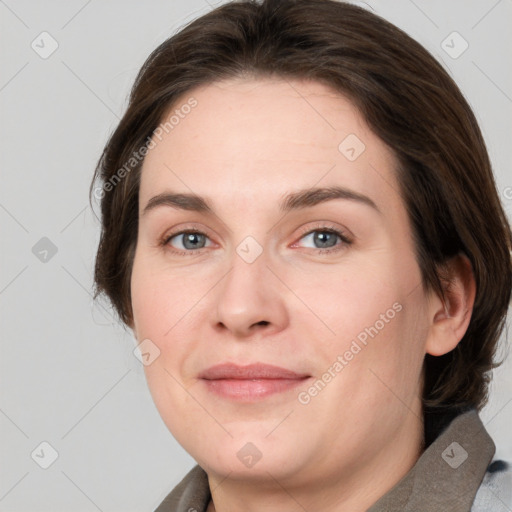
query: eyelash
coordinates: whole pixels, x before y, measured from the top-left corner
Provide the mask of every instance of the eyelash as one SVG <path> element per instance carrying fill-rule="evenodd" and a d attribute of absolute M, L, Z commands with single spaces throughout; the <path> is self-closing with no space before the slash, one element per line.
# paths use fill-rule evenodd
<path fill-rule="evenodd" d="M 338 236 L 342 243 L 331 248 L 321 249 L 323 248 L 312 249 L 318 254 L 325 254 L 337 252 L 343 249 L 345 246 L 349 246 L 353 244 L 353 240 L 342 231 L 330 225 L 323 224 L 314 227 L 312 230 L 311 227 L 303 229 L 299 241 L 311 234 L 316 232 L 329 233 Z M 160 243 L 161 246 L 165 247 L 169 246 L 170 240 L 177 236 L 181 235 L 194 233 L 208 237 L 208 235 L 202 231 L 195 228 L 191 228 L 189 229 L 184 229 L 164 236 Z M 196 256 L 202 253 L 204 248 L 193 250 L 184 251 L 173 248 L 169 252 L 179 256 Z"/>
<path fill-rule="evenodd" d="M 303 229 L 299 239 L 299 241 L 305 237 L 313 233 L 317 232 L 328 233 L 336 235 L 339 239 L 341 243 L 333 247 L 327 248 L 321 249 L 323 248 L 312 249 L 318 254 L 325 254 L 334 253 L 338 252 L 348 246 L 352 245 L 353 241 L 347 234 L 334 226 L 325 224 L 320 224 L 313 227 L 314 228 L 308 227 Z M 296 243 L 292 244 L 295 246 Z"/>

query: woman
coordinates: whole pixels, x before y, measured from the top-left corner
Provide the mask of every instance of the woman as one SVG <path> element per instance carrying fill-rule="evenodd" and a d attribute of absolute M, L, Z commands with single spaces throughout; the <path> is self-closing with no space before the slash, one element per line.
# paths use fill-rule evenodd
<path fill-rule="evenodd" d="M 442 511 L 497 510 L 505 502 L 510 473 L 504 461 L 493 461 L 495 447 L 477 415 L 487 398 L 488 377 L 510 299 L 512 234 L 496 191 L 489 159 L 475 117 L 454 82 L 426 50 L 390 23 L 359 7 L 329 0 L 231 2 L 194 21 L 152 52 L 136 79 L 126 113 L 107 144 L 95 172 L 103 184 L 93 192 L 102 202 L 102 231 L 95 272 L 98 293 L 106 293 L 138 341 L 151 395 L 168 429 L 198 463 L 156 510 L 162 511 L 264 511 L 311 510 L 334 511 Z"/>

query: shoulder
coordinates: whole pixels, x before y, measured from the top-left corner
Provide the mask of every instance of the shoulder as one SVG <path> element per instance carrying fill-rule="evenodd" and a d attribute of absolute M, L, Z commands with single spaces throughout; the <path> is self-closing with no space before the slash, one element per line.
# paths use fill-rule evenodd
<path fill-rule="evenodd" d="M 155 510 L 155 512 L 205 512 L 211 496 L 206 472 L 198 465 L 192 468 L 172 491 L 168 494 L 164 500 Z"/>
<path fill-rule="evenodd" d="M 512 510 L 512 467 L 511 463 L 501 460 L 494 460 L 488 467 L 474 500 L 471 512 L 507 512 Z"/>

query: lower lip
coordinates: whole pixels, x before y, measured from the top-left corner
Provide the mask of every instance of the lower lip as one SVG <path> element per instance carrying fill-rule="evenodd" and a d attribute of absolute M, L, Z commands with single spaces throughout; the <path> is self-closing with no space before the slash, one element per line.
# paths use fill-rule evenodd
<path fill-rule="evenodd" d="M 235 400 L 248 401 L 262 399 L 274 394 L 288 391 L 305 382 L 307 378 L 299 379 L 256 379 L 252 380 L 246 379 L 230 379 L 204 380 L 208 390 L 223 397 Z"/>

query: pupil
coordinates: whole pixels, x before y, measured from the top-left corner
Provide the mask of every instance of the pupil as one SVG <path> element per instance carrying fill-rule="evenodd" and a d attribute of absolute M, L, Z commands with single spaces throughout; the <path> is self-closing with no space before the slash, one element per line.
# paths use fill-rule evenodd
<path fill-rule="evenodd" d="M 203 247 L 204 243 L 204 239 L 202 245 L 200 238 L 204 236 L 198 233 L 189 233 L 184 236 L 184 247 L 188 249 L 193 249 L 198 247 Z"/>
<path fill-rule="evenodd" d="M 315 234 L 314 238 L 315 244 L 321 248 L 330 247 L 334 246 L 336 241 L 336 236 L 334 233 L 326 232 L 320 232 L 316 234 Z M 329 243 L 329 242 L 333 242 L 334 243 Z"/>

